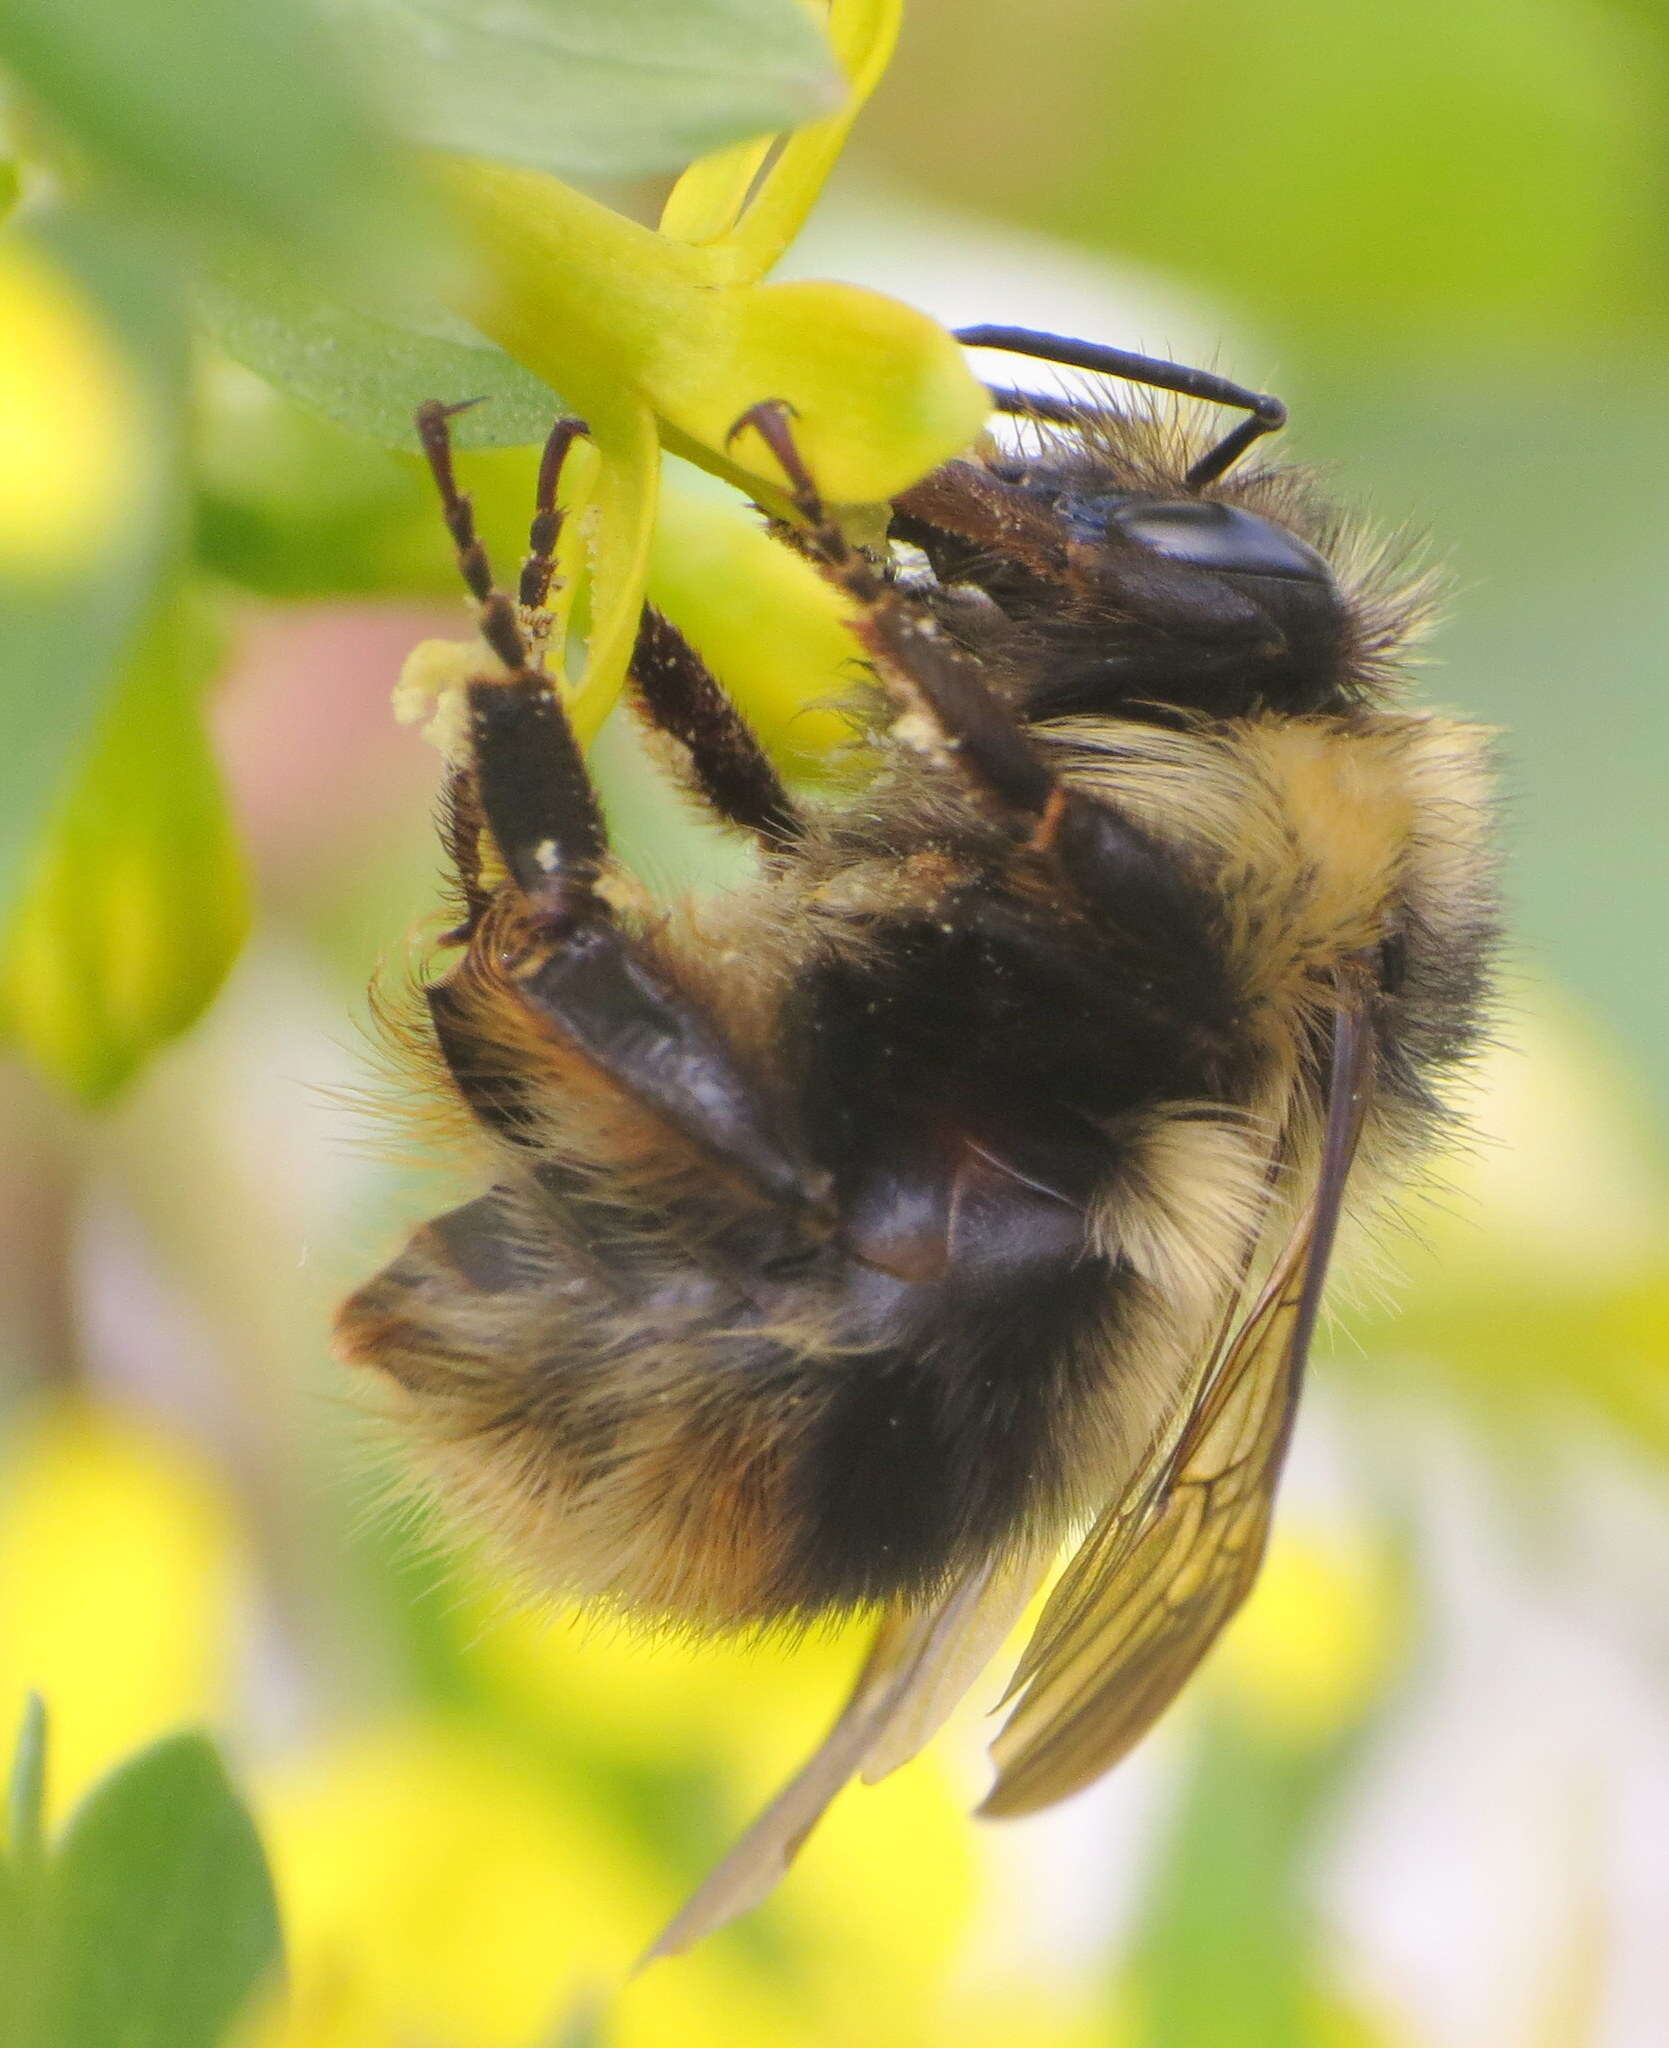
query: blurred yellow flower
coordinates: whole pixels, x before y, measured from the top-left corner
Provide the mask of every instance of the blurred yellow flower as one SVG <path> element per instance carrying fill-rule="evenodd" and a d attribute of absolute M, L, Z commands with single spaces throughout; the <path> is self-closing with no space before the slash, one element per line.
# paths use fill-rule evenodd
<path fill-rule="evenodd" d="M 580 1778 L 590 1757 L 619 1767 L 693 1773 L 724 1787 L 726 1815 L 706 1851 L 713 1861 L 801 1761 L 837 1708 L 862 1652 L 863 1627 L 793 1643 L 713 1644 L 646 1640 L 620 1627 L 555 1624 L 505 1602 L 483 1581 L 466 1610 L 478 1619 L 469 1662 L 522 1723 L 542 1727 L 573 1750 Z M 931 1754 L 876 1788 L 854 1788 L 840 1799 L 802 1854 L 788 1883 L 760 1916 L 760 1924 L 792 1961 L 794 1975 L 832 2042 L 914 2045 L 933 2036 L 946 1974 L 964 1939 L 974 1890 L 974 1851 L 964 1803 Z M 636 1921 L 633 1941 L 641 1948 L 679 1901 L 673 1879 L 663 1876 L 657 1900 Z M 758 1934 L 752 1929 L 695 1952 L 739 1955 Z M 683 1971 L 682 1958 L 648 1972 L 649 1980 Z M 643 2001 L 634 1988 L 623 2009 L 636 2012 Z"/>
<path fill-rule="evenodd" d="M 591 1805 L 583 1788 L 540 1774 L 481 1727 L 415 1718 L 374 1725 L 327 1741 L 272 1777 L 257 1800 L 283 1906 L 293 1988 L 285 2009 L 267 2015 L 255 2038 L 260 2048 L 327 2042 L 336 2048 L 528 2048 L 549 2037 L 564 2015 L 593 2005 L 607 2009 L 663 1903 L 653 1876 L 624 1846 L 617 1819 Z M 715 1952 L 632 1990 L 609 2029 L 610 2048 L 677 2042 L 700 2048 L 746 2039 L 794 2042 L 787 2015 L 747 1973 Z"/>
<path fill-rule="evenodd" d="M 239 1617 L 249 1591 L 243 1543 L 230 1506 L 209 1470 L 185 1448 L 128 1419 L 75 1403 L 44 1408 L 14 1431 L 0 1473 L 0 1728 L 15 1729 L 27 1691 L 40 1690 L 50 1711 L 49 1808 L 55 1817 L 132 1749 L 185 1723 L 219 1719 L 228 1704 Z"/>
<path fill-rule="evenodd" d="M 1073 1999 L 1051 1983 L 1037 1981 L 994 1988 L 982 1987 L 977 1994 L 952 1998 L 940 2037 L 948 2048 L 1142 2048 L 1108 1995 Z"/>
<path fill-rule="evenodd" d="M 123 666 L 82 759 L 56 806 L 0 952 L 0 1039 L 11 1040 L 66 1090 L 93 1105 L 111 1098 L 155 1048 L 188 1029 L 212 999 L 243 942 L 250 914 L 242 853 L 203 717 L 205 679 L 218 665 L 219 637 L 198 608 L 176 599 L 161 606 Z"/>
<path fill-rule="evenodd" d="M 142 477 L 143 408 L 126 367 L 104 333 L 99 317 L 56 265 L 14 234 L 0 239 L 0 574 L 34 580 L 74 575 L 129 515 Z"/>
<path fill-rule="evenodd" d="M 1256 1587 L 1224 1638 L 1215 1666 L 1217 1676 L 1233 1688 L 1238 1703 L 1274 1737 L 1300 1747 L 1316 1744 L 1350 1726 L 1384 1684 L 1406 1634 L 1407 1617 L 1399 1580 L 1386 1552 L 1357 1538 L 1289 1525 L 1278 1530 Z"/>

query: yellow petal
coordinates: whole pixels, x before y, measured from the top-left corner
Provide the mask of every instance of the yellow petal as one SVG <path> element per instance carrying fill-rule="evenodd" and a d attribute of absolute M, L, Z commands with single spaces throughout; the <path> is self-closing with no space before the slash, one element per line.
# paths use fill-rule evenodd
<path fill-rule="evenodd" d="M 650 568 L 649 597 L 685 634 L 721 682 L 774 760 L 789 776 L 827 774 L 852 737 L 848 720 L 827 705 L 853 688 L 858 654 L 837 593 L 806 561 L 766 533 L 755 518 L 690 490 L 670 487 L 663 494 Z"/>
<path fill-rule="evenodd" d="M 591 418 L 598 460 L 591 507 L 583 514 L 589 620 L 584 668 L 568 710 L 582 744 L 588 744 L 600 729 L 622 689 L 640 624 L 659 495 L 660 453 L 651 415 L 645 407 L 616 401 L 605 410 L 593 404 Z"/>
<path fill-rule="evenodd" d="M 736 278 L 754 280 L 766 274 L 800 230 L 843 149 L 851 126 L 885 71 L 897 39 L 902 18 L 902 0 L 832 0 L 828 26 L 834 49 L 848 80 L 851 95 L 838 113 L 792 132 L 737 223 L 722 240 Z"/>
<path fill-rule="evenodd" d="M 675 450 L 738 480 L 780 487 L 781 474 L 755 437 L 729 440 L 742 413 L 764 400 L 781 399 L 796 410 L 796 433 L 821 490 L 833 503 L 873 503 L 892 497 L 975 439 L 988 417 L 988 400 L 951 336 L 913 308 L 856 287 L 810 281 L 766 286 L 727 283 L 712 251 L 670 242 L 548 176 L 460 158 L 451 165 L 451 183 L 491 279 L 486 296 L 468 309 L 476 323 L 590 418 L 602 441 L 629 393 L 664 423 Z"/>
<path fill-rule="evenodd" d="M 731 435 L 742 415 L 764 400 L 782 400 L 792 409 L 795 440 L 823 497 L 840 506 L 889 500 L 973 442 L 988 421 L 989 401 L 950 334 L 915 309 L 857 286 L 806 280 L 709 294 L 704 329 L 666 336 L 644 387 L 676 449 L 721 474 L 782 489 L 782 474 L 755 434 Z"/>
<path fill-rule="evenodd" d="M 831 42 L 848 80 L 849 96 L 839 112 L 788 135 L 762 180 L 759 173 L 770 157 L 775 139 L 768 137 L 730 147 L 692 165 L 676 183 L 660 218 L 662 235 L 695 244 L 721 245 L 730 282 L 753 282 L 766 274 L 798 232 L 838 158 L 853 123 L 889 63 L 902 19 L 902 0 L 832 0 L 827 25 Z"/>
<path fill-rule="evenodd" d="M 668 238 L 698 245 L 714 241 L 733 230 L 761 169 L 773 150 L 775 138 L 769 135 L 720 150 L 692 165 L 677 180 L 662 211 L 658 231 Z"/>

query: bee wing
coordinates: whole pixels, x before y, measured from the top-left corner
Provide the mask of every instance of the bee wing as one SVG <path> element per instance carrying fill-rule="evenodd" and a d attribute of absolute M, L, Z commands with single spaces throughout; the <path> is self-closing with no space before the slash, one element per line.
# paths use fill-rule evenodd
<path fill-rule="evenodd" d="M 1052 1564 L 1056 1546 L 1031 1550 L 986 1576 L 982 1593 L 959 1627 L 942 1638 L 933 1656 L 927 1659 L 865 1757 L 860 1771 L 864 1784 L 876 1783 L 912 1759 L 933 1738 L 1010 1634 Z"/>
<path fill-rule="evenodd" d="M 1047 1565 L 1047 1558 L 1031 1553 L 1006 1565 L 994 1563 L 968 1576 L 935 1606 L 916 1614 L 897 1609 L 882 1622 L 852 1692 L 821 1745 L 759 1816 L 649 1948 L 638 1966 L 682 1951 L 763 1901 L 779 1882 L 810 1832 L 839 1791 L 860 1771 L 871 1780 L 902 1763 L 930 1738 L 1007 1634 Z"/>
<path fill-rule="evenodd" d="M 1020 1697 L 992 1748 L 999 1776 L 980 1811 L 1011 1816 L 1043 1807 L 1087 1785 L 1119 1761 L 1169 1705 L 1250 1590 L 1261 1560 L 1342 1202 L 1371 1084 L 1371 1038 L 1358 1005 L 1337 1013 L 1321 1162 L 1315 1192 L 1254 1306 L 1202 1387 L 1158 1473 L 1104 1511 L 1040 1618 L 1016 1683 Z"/>

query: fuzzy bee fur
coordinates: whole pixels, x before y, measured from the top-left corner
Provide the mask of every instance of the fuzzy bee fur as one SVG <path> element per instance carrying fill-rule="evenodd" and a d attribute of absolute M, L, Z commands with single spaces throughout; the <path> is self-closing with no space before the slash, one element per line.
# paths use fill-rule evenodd
<path fill-rule="evenodd" d="M 923 1741 L 1018 1615 L 1065 1538 L 1083 1538 L 1022 1659 L 987 1811 L 1022 1812 L 1072 1792 L 1118 1759 L 1177 1693 L 1255 1577 L 1345 1185 L 1404 1181 L 1446 1120 L 1446 1087 L 1477 1039 L 1495 921 L 1486 736 L 1405 701 L 1406 657 L 1426 618 L 1426 590 L 1336 515 L 1296 469 L 1240 461 L 1281 408 L 1204 373 L 1006 328 L 964 337 L 1244 409 L 1248 418 L 1214 448 L 1172 413 L 995 393 L 1032 422 L 1023 453 L 992 441 L 898 498 L 886 551 L 861 551 L 821 503 L 782 405 L 748 414 L 786 479 L 777 531 L 845 591 L 868 679 L 851 708 L 871 767 L 858 793 L 819 805 L 793 798 L 696 654 L 661 616 L 646 613 L 632 669 L 635 700 L 705 805 L 760 846 L 756 880 L 719 900 L 650 911 L 611 863 L 600 811 L 538 646 L 570 421 L 552 435 L 518 601 L 495 589 L 451 465 L 443 406 L 419 420 L 491 659 L 467 687 L 467 741 L 445 819 L 460 909 L 452 963 L 427 989 L 426 1043 L 488 1153 L 487 1191 L 426 1225 L 340 1312 L 343 1355 L 375 1371 L 433 1489 L 555 1592 L 701 1631 L 738 1631 L 864 1609 L 880 1621 L 875 1649 L 828 1741 L 657 1945 L 678 1948 L 762 1895 L 841 1782 L 889 1768 Z"/>

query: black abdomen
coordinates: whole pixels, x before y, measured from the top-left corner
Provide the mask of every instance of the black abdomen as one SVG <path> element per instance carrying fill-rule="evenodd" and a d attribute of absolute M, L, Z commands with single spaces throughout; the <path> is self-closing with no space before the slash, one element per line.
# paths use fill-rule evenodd
<path fill-rule="evenodd" d="M 871 1349 L 828 1362 L 833 1386 L 797 1439 L 786 1500 L 796 1538 L 788 1569 L 790 1604 L 811 1609 L 921 1596 L 1021 1535 L 1058 1530 L 1070 1508 L 1072 1436 L 1116 1307 L 1118 1277 L 1104 1261 L 1085 1252 L 1083 1213 L 975 1157 L 954 1179 L 943 1269 L 936 1277 L 903 1280 L 854 1260 L 845 1268 L 855 1322 L 887 1335 Z"/>
<path fill-rule="evenodd" d="M 982 887 L 930 917 L 900 918 L 873 932 L 858 964 L 837 955 L 805 969 L 787 1027 L 807 1149 L 832 1174 L 842 1221 L 841 1316 L 856 1340 L 851 1357 L 833 1362 L 833 1391 L 804 1418 L 787 1495 L 797 1538 L 789 1571 L 795 1604 L 820 1607 L 923 1594 L 1007 1541 L 1053 1528 L 1071 1511 L 1085 1399 L 1100 1400 L 1130 1278 L 1091 1248 L 1092 1207 L 1123 1164 L 1115 1132 L 1129 1112 L 1203 1091 L 1189 1053 L 1195 1022 L 1119 957 L 1112 977 L 1103 958 L 1034 931 L 1024 906 Z"/>

